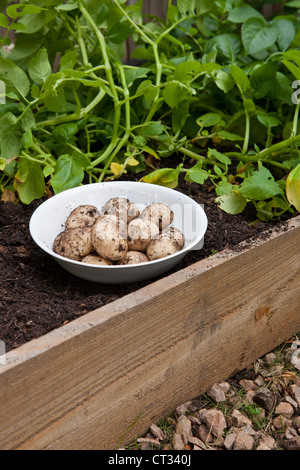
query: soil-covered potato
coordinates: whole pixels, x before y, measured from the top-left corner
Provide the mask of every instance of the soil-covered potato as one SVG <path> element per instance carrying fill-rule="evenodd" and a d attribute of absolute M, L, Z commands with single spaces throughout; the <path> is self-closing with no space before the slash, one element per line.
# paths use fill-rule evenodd
<path fill-rule="evenodd" d="M 128 250 L 127 233 L 127 225 L 115 215 L 107 215 L 99 217 L 92 228 L 92 245 L 97 254 L 111 261 L 118 261 L 125 257 Z"/>
<path fill-rule="evenodd" d="M 151 261 L 163 258 L 176 253 L 179 251 L 179 246 L 175 239 L 169 236 L 165 236 L 161 234 L 150 241 L 146 253 L 150 261 Z"/>
<path fill-rule="evenodd" d="M 167 228 L 163 230 L 162 234 L 165 238 L 167 237 L 173 239 L 177 242 L 179 250 L 183 249 L 185 242 L 185 238 L 182 232 L 178 229 L 174 227 L 167 227 Z"/>
<path fill-rule="evenodd" d="M 158 227 L 155 223 L 150 220 L 143 220 L 138 218 L 131 221 L 128 226 L 128 249 L 134 251 L 145 252 L 152 238 L 153 238 L 157 235 L 159 231 Z"/>
<path fill-rule="evenodd" d="M 84 263 L 96 265 L 101 265 L 105 266 L 112 265 L 112 262 L 96 254 L 90 254 L 82 259 L 83 264 Z"/>
<path fill-rule="evenodd" d="M 100 215 L 99 210 L 95 206 L 89 205 L 81 205 L 73 210 L 68 217 L 65 224 L 65 228 L 68 229 L 78 227 L 83 227 L 92 226 Z"/>
<path fill-rule="evenodd" d="M 140 216 L 142 220 L 146 221 L 150 220 L 158 226 L 160 231 L 170 225 L 174 218 L 174 214 L 167 204 L 163 203 L 153 203 L 146 207 L 142 212 Z"/>
<path fill-rule="evenodd" d="M 128 199 L 124 197 L 114 197 L 105 203 L 101 210 L 101 215 L 115 215 L 121 218 L 124 222 L 128 223 L 140 215 L 140 211 L 136 205 Z"/>
<path fill-rule="evenodd" d="M 121 265 L 125 265 L 138 264 L 146 262 L 149 262 L 149 260 L 146 254 L 139 251 L 128 251 L 123 259 L 116 264 Z"/>
<path fill-rule="evenodd" d="M 86 256 L 91 253 L 93 248 L 92 244 L 91 227 L 77 227 L 66 230 L 58 235 L 55 239 L 53 244 L 53 248 L 54 252 L 62 256 L 73 260 L 80 261 Z"/>

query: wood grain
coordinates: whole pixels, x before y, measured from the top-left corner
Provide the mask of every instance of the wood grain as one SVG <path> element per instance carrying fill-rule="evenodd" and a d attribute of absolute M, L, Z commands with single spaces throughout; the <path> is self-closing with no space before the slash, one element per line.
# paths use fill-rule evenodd
<path fill-rule="evenodd" d="M 269 241 L 260 241 L 253 247 L 234 252 L 223 252 L 169 276 L 84 316 L 44 336 L 8 353 L 6 365 L 0 365 L 0 449 L 115 449 L 126 431 L 132 424 L 123 441 L 122 445 L 145 431 L 153 421 L 159 420 L 173 408 L 184 401 L 197 397 L 215 382 L 228 378 L 300 331 L 300 254 L 299 250 L 300 230 L 300 217 L 297 217 L 287 232 L 271 233 Z"/>

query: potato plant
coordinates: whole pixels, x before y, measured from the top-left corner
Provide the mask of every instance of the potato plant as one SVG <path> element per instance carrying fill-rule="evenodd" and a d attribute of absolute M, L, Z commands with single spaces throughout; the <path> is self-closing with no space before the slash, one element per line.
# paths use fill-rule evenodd
<path fill-rule="evenodd" d="M 239 0 L 179 0 L 175 3 L 170 0 L 166 19 L 142 15 L 143 0 L 128 6 L 124 0 L 44 0 L 25 0 L 17 5 L 0 0 L 1 12 L 6 6 L 6 15 L 0 13 L 0 25 L 7 31 L 0 41 L 0 79 L 6 90 L 5 103 L 0 104 L 0 190 L 10 189 L 17 192 L 24 205 L 42 197 L 49 187 L 56 193 L 87 182 L 93 183 L 120 178 L 127 172 L 143 175 L 143 181 L 176 188 L 180 174 L 188 181 L 203 185 L 208 182 L 216 190 L 216 201 L 224 211 L 235 214 L 243 211 L 248 204 L 254 204 L 259 219 L 269 221 L 300 210 L 299 100 L 300 66 L 300 33 L 298 11 L 300 4 L 298 0 L 285 2 L 283 14 L 267 19 L 260 13 L 260 5 Z M 130 36 L 136 45 L 129 64 L 124 62 L 124 44 Z M 9 33 L 12 29 L 17 35 L 14 47 L 10 48 Z"/>

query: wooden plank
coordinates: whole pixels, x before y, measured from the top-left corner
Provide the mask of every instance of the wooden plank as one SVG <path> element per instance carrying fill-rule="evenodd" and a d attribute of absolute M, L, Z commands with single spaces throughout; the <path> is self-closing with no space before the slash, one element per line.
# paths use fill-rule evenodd
<path fill-rule="evenodd" d="M 173 399 L 173 406 L 200 395 L 215 382 L 227 378 L 300 331 L 300 254 L 299 250 L 300 230 L 300 216 L 286 233 L 273 233 L 268 242 L 258 242 L 257 246 L 237 252 L 225 252 L 204 260 L 80 318 L 7 354 L 7 364 L 0 366 L 0 449 L 115 449 L 125 431 L 137 419 L 123 442 L 128 442 L 145 431 L 150 423 L 166 415 Z"/>

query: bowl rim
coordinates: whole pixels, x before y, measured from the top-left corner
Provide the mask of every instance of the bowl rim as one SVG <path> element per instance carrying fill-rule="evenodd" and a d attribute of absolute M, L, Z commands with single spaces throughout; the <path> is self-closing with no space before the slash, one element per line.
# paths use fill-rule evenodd
<path fill-rule="evenodd" d="M 71 264 L 76 266 L 88 268 L 94 270 L 115 270 L 134 269 L 151 265 L 160 264 L 164 261 L 170 260 L 193 250 L 193 246 L 197 245 L 203 238 L 207 230 L 208 222 L 206 213 L 202 205 L 193 200 L 191 197 L 175 189 L 173 189 L 163 186 L 158 187 L 169 192 L 175 192 L 191 201 L 202 213 L 204 225 L 201 228 L 198 235 L 194 241 L 177 252 L 160 259 L 127 265 L 95 265 L 74 260 L 64 257 L 56 253 L 41 242 L 33 229 L 33 225 L 36 218 L 38 218 L 39 212 L 44 209 L 47 204 L 52 204 L 53 200 L 65 197 L 68 194 L 82 190 L 88 190 L 87 188 L 98 186 L 105 187 L 105 185 L 138 185 L 147 185 L 157 190 L 158 185 L 147 183 L 131 181 L 112 181 L 110 182 L 105 182 L 85 184 L 72 188 L 66 190 L 54 195 L 39 205 L 32 214 L 29 223 L 29 228 L 30 234 L 35 243 L 45 252 L 56 259 L 61 261 L 65 264 Z"/>

